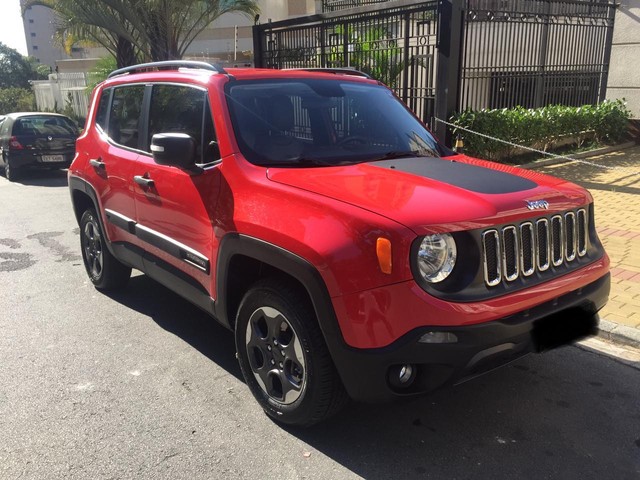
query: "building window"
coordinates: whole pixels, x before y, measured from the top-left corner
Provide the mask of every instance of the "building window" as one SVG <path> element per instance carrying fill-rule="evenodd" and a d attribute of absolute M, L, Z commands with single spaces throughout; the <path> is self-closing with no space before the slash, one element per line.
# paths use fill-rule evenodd
<path fill-rule="evenodd" d="M 32 37 L 36 37 L 36 33 L 35 32 L 31 32 L 30 35 Z"/>
<path fill-rule="evenodd" d="M 35 51 L 38 50 L 38 46 L 35 45 L 31 48 Z"/>
<path fill-rule="evenodd" d="M 32 24 L 34 23 L 34 20 L 33 19 L 29 19 L 29 23 Z"/>

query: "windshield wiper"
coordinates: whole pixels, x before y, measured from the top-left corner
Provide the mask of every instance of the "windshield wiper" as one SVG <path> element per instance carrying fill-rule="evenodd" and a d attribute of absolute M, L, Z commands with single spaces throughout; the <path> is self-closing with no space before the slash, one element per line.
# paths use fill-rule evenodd
<path fill-rule="evenodd" d="M 285 162 L 275 161 L 269 161 L 261 162 L 260 165 L 262 166 L 278 168 L 288 168 L 304 166 L 323 167 L 336 166 L 320 159 L 299 156 L 299 157 L 289 159 Z"/>
<path fill-rule="evenodd" d="M 394 159 L 401 158 L 418 157 L 425 156 L 416 151 L 389 151 L 380 156 L 366 161 L 377 161 Z"/>

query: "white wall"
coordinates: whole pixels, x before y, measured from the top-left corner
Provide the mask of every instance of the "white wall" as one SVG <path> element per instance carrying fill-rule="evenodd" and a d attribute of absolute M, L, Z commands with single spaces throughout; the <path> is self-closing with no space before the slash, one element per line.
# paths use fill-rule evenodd
<path fill-rule="evenodd" d="M 640 69 L 639 65 L 640 53 L 640 0 L 623 0 L 616 12 L 611 58 L 607 91 L 607 99 L 626 99 L 627 107 L 631 110 L 633 118 L 640 119 Z"/>

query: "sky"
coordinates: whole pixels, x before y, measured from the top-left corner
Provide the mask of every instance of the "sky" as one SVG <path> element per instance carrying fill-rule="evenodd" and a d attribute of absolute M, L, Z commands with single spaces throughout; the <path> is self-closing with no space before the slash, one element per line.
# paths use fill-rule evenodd
<path fill-rule="evenodd" d="M 19 51 L 22 55 L 27 55 L 27 50 L 24 29 L 20 12 L 20 5 L 19 0 L 0 0 L 0 42 Z"/>

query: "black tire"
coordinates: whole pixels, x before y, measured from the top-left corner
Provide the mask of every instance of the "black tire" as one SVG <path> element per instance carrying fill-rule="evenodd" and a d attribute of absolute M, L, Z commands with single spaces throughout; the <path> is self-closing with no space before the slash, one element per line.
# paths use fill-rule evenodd
<path fill-rule="evenodd" d="M 83 213 L 80 223 L 80 235 L 82 256 L 86 271 L 90 279 L 96 288 L 103 290 L 114 290 L 124 288 L 127 284 L 131 274 L 131 268 L 118 261 L 111 253 L 106 244 L 107 240 L 103 232 L 95 210 L 89 209 Z"/>
<path fill-rule="evenodd" d="M 11 165 L 7 158 L 5 160 L 4 173 L 7 180 L 11 182 L 17 181 L 20 176 L 21 172 L 17 167 Z"/>
<path fill-rule="evenodd" d="M 277 279 L 266 279 L 258 282 L 246 293 L 239 307 L 235 328 L 236 345 L 240 366 L 245 380 L 253 395 L 268 415 L 278 422 L 289 425 L 309 426 L 331 417 L 346 405 L 348 398 L 331 358 L 319 327 L 313 310 L 307 298 L 294 284 Z"/>

